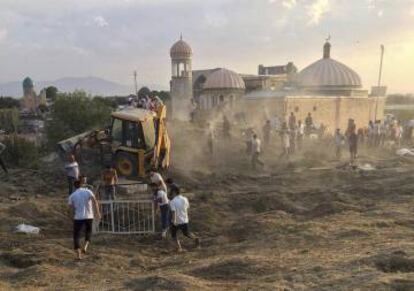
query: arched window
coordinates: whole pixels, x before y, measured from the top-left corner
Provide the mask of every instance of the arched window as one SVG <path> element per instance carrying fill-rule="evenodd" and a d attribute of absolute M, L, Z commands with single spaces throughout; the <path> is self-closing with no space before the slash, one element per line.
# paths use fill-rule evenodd
<path fill-rule="evenodd" d="M 185 64 L 181 62 L 179 64 L 179 77 L 185 76 L 185 70 L 186 72 Z"/>

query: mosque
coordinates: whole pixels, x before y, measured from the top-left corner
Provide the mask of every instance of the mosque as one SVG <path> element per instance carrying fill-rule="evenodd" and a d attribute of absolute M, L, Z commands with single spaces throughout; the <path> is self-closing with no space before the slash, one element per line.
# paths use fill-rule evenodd
<path fill-rule="evenodd" d="M 298 119 L 303 121 L 310 112 L 316 124 L 325 124 L 329 132 L 333 132 L 337 128 L 346 129 L 349 119 L 354 119 L 358 127 L 365 127 L 370 120 L 383 120 L 385 101 L 385 96 L 370 96 L 363 87 L 360 76 L 353 70 L 344 64 L 331 58 L 331 45 L 327 40 L 323 47 L 322 58 L 311 64 L 299 72 L 293 62 L 283 66 L 266 67 L 259 64 L 258 75 L 248 75 L 240 74 L 226 68 L 218 68 L 203 70 L 192 70 L 192 49 L 182 38 L 169 49 L 172 63 L 171 100 L 172 119 L 189 120 L 192 112 L 207 119 L 221 113 L 230 112 L 234 114 L 242 113 L 251 124 L 258 123 L 263 124 L 265 119 L 270 119 L 275 116 L 286 119 L 292 111 Z"/>
<path fill-rule="evenodd" d="M 21 101 L 22 109 L 27 112 L 30 113 L 37 113 L 40 105 L 46 105 L 46 94 L 45 89 L 41 91 L 40 95 L 37 95 L 35 90 L 34 87 L 34 83 L 31 78 L 27 77 L 23 80 L 22 86 L 23 84 L 23 97 Z"/>

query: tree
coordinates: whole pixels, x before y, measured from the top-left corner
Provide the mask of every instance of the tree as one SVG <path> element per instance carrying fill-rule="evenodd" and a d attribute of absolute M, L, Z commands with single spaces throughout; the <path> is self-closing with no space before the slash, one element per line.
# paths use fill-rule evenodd
<path fill-rule="evenodd" d="M 57 88 L 53 86 L 50 86 L 46 88 L 46 99 L 49 100 L 53 100 L 53 102 L 56 98 L 58 94 L 58 90 Z"/>
<path fill-rule="evenodd" d="M 20 104 L 19 100 L 15 99 L 11 97 L 0 97 L 0 109 L 4 109 L 19 108 L 20 106 Z"/>
<path fill-rule="evenodd" d="M 84 132 L 89 130 L 102 128 L 110 122 L 110 115 L 113 110 L 113 108 L 110 103 L 103 98 L 92 98 L 83 91 L 77 91 L 70 93 L 58 94 L 51 110 L 50 120 L 46 124 L 46 130 L 49 144 L 53 149 L 57 142 Z"/>
<path fill-rule="evenodd" d="M 138 92 L 138 96 L 139 98 L 143 98 L 147 96 L 150 96 L 151 94 L 151 92 L 149 88 L 144 86 L 144 87 L 141 88 Z"/>
<path fill-rule="evenodd" d="M 160 97 L 160 99 L 164 102 L 169 101 L 170 99 L 170 93 L 167 91 L 157 91 L 155 90 L 151 92 L 151 96 L 156 96 Z"/>
<path fill-rule="evenodd" d="M 16 108 L 12 108 L 10 109 L 0 109 L 0 129 L 5 131 L 9 133 L 14 133 L 18 132 L 20 124 L 20 117 L 19 110 Z"/>

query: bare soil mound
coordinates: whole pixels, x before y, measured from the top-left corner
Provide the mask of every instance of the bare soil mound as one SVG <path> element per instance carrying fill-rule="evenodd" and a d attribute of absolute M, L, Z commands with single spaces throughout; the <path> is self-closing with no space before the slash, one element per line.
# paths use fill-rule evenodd
<path fill-rule="evenodd" d="M 228 281 L 251 280 L 252 278 L 256 278 L 263 277 L 271 275 L 274 271 L 275 267 L 261 260 L 257 260 L 249 258 L 232 258 L 213 263 L 203 267 L 195 269 L 190 272 L 191 275 L 202 278 L 208 280 L 221 280 Z"/>

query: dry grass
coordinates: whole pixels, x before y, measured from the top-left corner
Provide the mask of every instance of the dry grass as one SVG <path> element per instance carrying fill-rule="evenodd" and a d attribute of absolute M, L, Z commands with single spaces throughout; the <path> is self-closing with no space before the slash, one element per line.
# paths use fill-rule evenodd
<path fill-rule="evenodd" d="M 336 169 L 346 161 L 336 162 L 329 150 L 318 145 L 309 145 L 305 157 L 301 154 L 289 160 L 277 160 L 278 147 L 268 148 L 263 155 L 268 167 L 258 173 L 251 171 L 241 143 L 235 139 L 228 145 L 219 147 L 214 157 L 208 157 L 203 154 L 202 135 L 190 140 L 186 151 L 180 141 L 175 141 L 174 169 L 172 174 L 186 191 L 191 203 L 192 229 L 203 237 L 201 250 L 194 249 L 191 241 L 184 240 L 185 253 L 176 254 L 172 244 L 153 237 L 95 236 L 90 253 L 83 262 L 74 262 L 71 246 L 71 221 L 66 206 L 64 180 L 46 172 L 13 171 L 14 177 L 7 181 L 1 181 L 0 193 L 1 205 L 0 220 L 0 289 L 45 290 L 278 290 L 414 290 L 414 221 L 412 217 L 413 191 L 412 161 L 398 159 L 388 153 L 367 151 L 362 153 L 360 162 L 371 162 L 378 170 L 367 172 Z M 9 230 L 20 221 L 42 227 L 40 236 L 16 235 Z M 8 199 L 11 194 L 18 196 L 20 200 Z"/>

